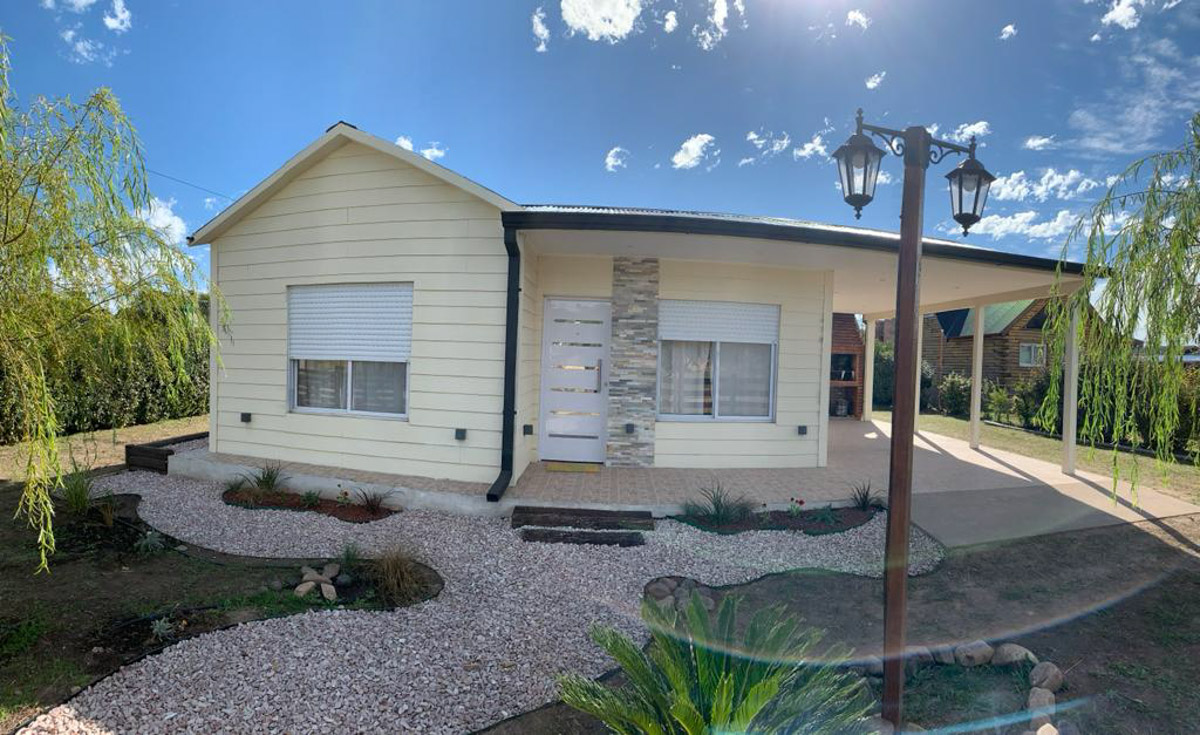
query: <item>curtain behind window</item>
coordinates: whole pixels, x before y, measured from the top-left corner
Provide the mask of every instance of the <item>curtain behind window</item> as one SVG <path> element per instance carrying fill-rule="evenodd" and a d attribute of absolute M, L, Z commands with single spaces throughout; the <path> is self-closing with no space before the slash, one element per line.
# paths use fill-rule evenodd
<path fill-rule="evenodd" d="M 772 346 L 768 344 L 753 344 L 725 342 L 720 344 L 718 413 L 724 417 L 765 417 L 770 415 L 770 396 L 772 365 Z"/>
<path fill-rule="evenodd" d="M 404 414 L 406 408 L 404 404 L 406 373 L 406 363 L 355 361 L 352 364 L 352 410 L 382 413 Z"/>
<path fill-rule="evenodd" d="M 296 360 L 296 405 L 300 407 L 331 409 L 346 409 L 346 361 L 310 360 Z"/>
<path fill-rule="evenodd" d="M 712 399 L 712 342 L 664 341 L 661 345 L 661 378 L 660 413 L 676 415 L 712 415 L 713 404 Z"/>

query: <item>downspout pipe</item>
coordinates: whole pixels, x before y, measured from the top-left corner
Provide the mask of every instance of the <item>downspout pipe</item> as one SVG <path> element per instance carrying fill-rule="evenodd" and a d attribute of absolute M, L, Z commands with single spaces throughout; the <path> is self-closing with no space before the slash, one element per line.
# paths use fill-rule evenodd
<path fill-rule="evenodd" d="M 500 472 L 485 496 L 489 502 L 499 502 L 512 480 L 515 432 L 515 399 L 520 298 L 521 260 L 516 229 L 505 224 L 503 232 L 503 240 L 508 257 L 503 392 L 501 460 Z"/>

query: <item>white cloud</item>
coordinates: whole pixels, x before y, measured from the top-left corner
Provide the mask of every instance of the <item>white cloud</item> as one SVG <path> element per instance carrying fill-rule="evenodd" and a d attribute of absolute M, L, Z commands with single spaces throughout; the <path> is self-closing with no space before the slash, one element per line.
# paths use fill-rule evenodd
<path fill-rule="evenodd" d="M 1100 19 L 1103 25 L 1116 25 L 1125 30 L 1130 30 L 1137 27 L 1140 22 L 1138 8 L 1145 6 L 1147 0 L 1113 0 L 1108 12 Z"/>
<path fill-rule="evenodd" d="M 532 32 L 537 42 L 535 49 L 538 53 L 546 53 L 550 32 L 545 23 L 546 13 L 540 5 L 534 12 L 531 17 Z"/>
<path fill-rule="evenodd" d="M 889 185 L 895 181 L 893 177 L 885 170 L 881 169 L 877 176 L 877 185 Z"/>
<path fill-rule="evenodd" d="M 220 198 L 213 196 L 203 198 L 203 206 L 206 211 L 213 211 L 219 209 L 221 205 L 221 201 Z"/>
<path fill-rule="evenodd" d="M 132 27 L 131 13 L 127 8 L 124 0 L 113 0 L 112 4 L 111 13 L 106 12 L 102 19 L 105 27 L 114 32 L 119 34 L 127 31 Z"/>
<path fill-rule="evenodd" d="M 1169 10 L 1179 5 L 1183 0 L 1164 0 L 1161 10 L 1165 11 Z"/>
<path fill-rule="evenodd" d="M 617 44 L 633 32 L 642 11 L 642 0 L 562 0 L 561 5 L 562 16 L 571 34 L 582 33 L 591 41 L 605 41 L 611 44 Z"/>
<path fill-rule="evenodd" d="M 711 0 L 711 9 L 707 18 L 708 24 L 704 26 L 697 25 L 693 27 L 693 33 L 700 47 L 706 51 L 712 50 L 727 34 L 728 5 L 727 0 Z"/>
<path fill-rule="evenodd" d="M 794 148 L 792 152 L 794 160 L 805 160 L 817 155 L 824 157 L 829 156 L 821 134 L 813 134 L 812 139 L 808 142 L 801 146 Z"/>
<path fill-rule="evenodd" d="M 1048 136 L 1034 135 L 1027 138 L 1022 144 L 1022 148 L 1029 150 L 1038 151 L 1048 150 L 1056 148 L 1060 145 L 1055 139 L 1054 135 Z"/>
<path fill-rule="evenodd" d="M 1068 123 L 1080 136 L 1072 142 L 1073 147 L 1094 153 L 1125 156 L 1161 148 L 1163 133 L 1176 130 L 1181 116 L 1190 117 L 1200 106 L 1200 77 L 1162 52 L 1170 50 L 1157 45 L 1143 46 L 1136 43 L 1134 52 L 1118 57 L 1119 81 L 1110 84 L 1099 100 L 1082 105 L 1068 116 Z"/>
<path fill-rule="evenodd" d="M 791 143 L 790 135 L 785 131 L 777 135 L 770 131 L 749 131 L 746 135 L 746 140 L 757 150 L 757 154 L 740 160 L 738 166 L 748 165 L 774 157 L 787 150 Z"/>
<path fill-rule="evenodd" d="M 1010 23 L 1004 26 L 1001 30 L 999 37 L 1000 40 L 1008 40 L 1014 37 L 1019 33 L 1015 25 Z"/>
<path fill-rule="evenodd" d="M 104 43 L 83 37 L 79 32 L 79 24 L 74 27 L 62 30 L 59 35 L 69 48 L 69 57 L 71 61 L 81 64 L 100 62 L 110 67 L 116 52 L 112 49 L 106 47 Z"/>
<path fill-rule="evenodd" d="M 1017 212 L 1011 215 L 988 215 L 970 229 L 972 233 L 991 236 L 994 241 L 1009 236 L 1019 236 L 1031 239 L 1050 240 L 1064 237 L 1075 224 L 1078 218 L 1068 210 L 1061 210 L 1051 219 L 1039 220 L 1039 214 L 1034 211 Z M 943 231 L 949 233 L 961 232 L 961 228 L 955 224 L 949 224 L 942 227 Z"/>
<path fill-rule="evenodd" d="M 1097 32 L 1092 35 L 1089 40 L 1094 43 L 1095 42 L 1099 42 L 1103 38 L 1101 34 Z"/>
<path fill-rule="evenodd" d="M 678 28 L 678 20 L 676 11 L 672 10 L 665 13 L 663 23 L 663 31 L 666 33 L 672 33 Z"/>
<path fill-rule="evenodd" d="M 429 147 L 423 149 L 419 152 L 426 158 L 432 161 L 436 161 L 442 158 L 446 155 L 448 149 L 439 147 L 439 141 L 433 141 L 429 143 Z"/>
<path fill-rule="evenodd" d="M 619 146 L 615 146 L 606 153 L 604 164 L 605 170 L 609 172 L 615 172 L 619 169 L 626 168 L 626 161 L 630 151 Z"/>
<path fill-rule="evenodd" d="M 41 6 L 46 9 L 51 10 L 55 10 L 61 7 L 66 10 L 77 13 L 84 13 L 89 7 L 97 2 L 97 0 L 62 0 L 60 3 L 55 0 L 41 0 Z"/>
<path fill-rule="evenodd" d="M 978 121 L 974 123 L 965 123 L 960 125 L 952 132 L 947 135 L 948 140 L 960 143 L 967 143 L 972 136 L 979 137 L 984 137 L 992 132 L 990 125 L 987 121 Z"/>
<path fill-rule="evenodd" d="M 671 158 L 673 168 L 686 170 L 694 168 L 703 162 L 711 160 L 719 156 L 720 151 L 714 145 L 715 137 L 706 133 L 701 133 L 693 136 L 684 141 L 678 151 Z"/>
<path fill-rule="evenodd" d="M 846 15 L 845 25 L 850 26 L 858 25 L 864 32 L 870 25 L 872 21 L 870 17 L 862 10 L 852 9 Z"/>
<path fill-rule="evenodd" d="M 187 226 L 183 219 L 173 212 L 173 207 L 176 203 L 176 199 L 162 200 L 157 197 L 152 197 L 148 207 L 139 209 L 136 213 L 138 217 L 172 244 L 183 244 L 187 231 Z"/>
<path fill-rule="evenodd" d="M 1052 167 L 1044 170 L 1040 179 L 1034 180 L 1026 176 L 1024 170 L 1015 172 L 1005 177 L 999 177 L 992 185 L 991 194 L 995 199 L 1003 201 L 1024 201 L 1031 198 L 1039 202 L 1044 202 L 1051 198 L 1062 200 L 1071 200 L 1101 186 L 1100 182 L 1087 177 L 1078 170 L 1072 169 L 1061 173 Z"/>
<path fill-rule="evenodd" d="M 873 90 L 879 87 L 886 77 L 886 71 L 882 71 L 869 77 L 865 81 L 865 85 L 868 90 Z"/>
<path fill-rule="evenodd" d="M 395 144 L 408 151 L 413 151 L 414 147 L 412 139 L 407 136 L 401 135 L 395 140 Z"/>

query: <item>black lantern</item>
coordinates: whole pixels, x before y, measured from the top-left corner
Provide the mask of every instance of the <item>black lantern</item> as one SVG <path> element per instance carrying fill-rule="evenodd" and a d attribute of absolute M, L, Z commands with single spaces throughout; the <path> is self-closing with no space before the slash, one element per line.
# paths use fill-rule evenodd
<path fill-rule="evenodd" d="M 974 156 L 974 142 L 972 141 L 971 152 L 968 158 L 945 176 L 949 182 L 953 219 L 963 227 L 963 235 L 967 234 L 969 228 L 980 221 L 991 184 L 995 179 Z"/>
<path fill-rule="evenodd" d="M 855 218 L 861 218 L 861 209 L 873 200 L 883 152 L 860 129 L 832 154 L 837 162 L 844 200 L 855 209 Z"/>

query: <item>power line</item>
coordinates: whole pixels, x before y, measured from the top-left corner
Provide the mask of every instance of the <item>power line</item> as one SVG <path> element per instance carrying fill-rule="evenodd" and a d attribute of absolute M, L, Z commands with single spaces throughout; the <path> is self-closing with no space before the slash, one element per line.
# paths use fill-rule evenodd
<path fill-rule="evenodd" d="M 145 167 L 147 172 L 205 192 L 228 200 L 232 202 L 234 198 L 207 188 L 161 172 Z"/>

